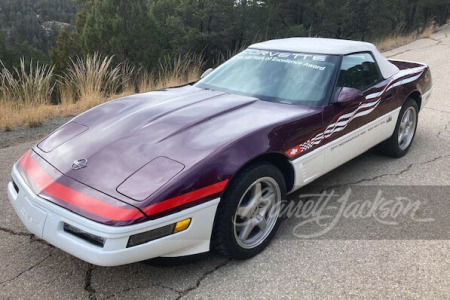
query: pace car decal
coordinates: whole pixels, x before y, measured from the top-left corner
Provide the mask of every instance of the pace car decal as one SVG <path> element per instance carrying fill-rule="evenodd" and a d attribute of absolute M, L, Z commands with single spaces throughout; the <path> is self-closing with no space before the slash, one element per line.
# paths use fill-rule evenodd
<path fill-rule="evenodd" d="M 399 71 L 394 77 L 386 86 L 382 91 L 372 94 L 366 96 L 366 101 L 360 102 L 358 107 L 354 110 L 350 112 L 345 111 L 338 115 L 336 121 L 332 121 L 325 129 L 315 133 L 307 141 L 293 147 L 286 151 L 286 155 L 291 158 L 296 157 L 305 152 L 319 145 L 331 137 L 332 135 L 345 129 L 351 121 L 359 117 L 367 115 L 374 111 L 381 101 L 381 96 L 387 91 L 395 87 L 417 80 L 423 73 L 425 68 L 423 67 L 419 67 L 411 70 Z M 398 80 L 409 75 L 416 75 L 402 80 Z M 396 94 L 392 97 L 395 98 Z"/>
<path fill-rule="evenodd" d="M 372 112 L 377 107 L 381 100 L 381 97 L 375 101 L 362 103 L 353 111 L 340 116 L 337 121 L 328 125 L 324 131 L 318 134 L 314 137 L 301 144 L 296 146 L 288 151 L 287 154 L 291 157 L 295 157 L 300 153 L 305 152 L 315 146 L 320 144 L 331 136 L 337 132 L 343 131 L 353 119 L 366 115 Z"/>

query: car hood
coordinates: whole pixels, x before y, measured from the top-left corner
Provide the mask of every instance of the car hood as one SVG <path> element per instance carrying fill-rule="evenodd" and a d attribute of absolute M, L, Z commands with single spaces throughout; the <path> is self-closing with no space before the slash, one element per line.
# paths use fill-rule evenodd
<path fill-rule="evenodd" d="M 41 141 L 34 149 L 44 159 L 65 175 L 90 187 L 124 201 L 131 202 L 139 200 L 132 197 L 125 197 L 118 187 L 125 182 L 128 177 L 151 162 L 156 161 L 147 172 L 155 174 L 164 173 L 164 161 L 169 162 L 174 174 L 164 174 L 165 181 L 169 181 L 174 176 L 187 170 L 209 155 L 238 139 L 255 131 L 299 116 L 299 110 L 293 110 L 292 106 L 266 102 L 254 98 L 201 89 L 190 86 L 183 87 L 136 95 L 108 102 L 83 113 Z M 166 184 L 155 181 L 149 185 Z M 308 113 L 308 109 L 304 108 L 300 113 Z"/>

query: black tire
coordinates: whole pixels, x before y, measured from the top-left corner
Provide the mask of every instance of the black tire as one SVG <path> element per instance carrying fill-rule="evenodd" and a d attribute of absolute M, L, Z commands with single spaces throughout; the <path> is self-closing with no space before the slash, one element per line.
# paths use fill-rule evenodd
<path fill-rule="evenodd" d="M 390 138 L 380 144 L 378 148 L 382 154 L 393 157 L 398 158 L 403 156 L 407 153 L 411 146 L 413 142 L 415 135 L 417 127 L 418 121 L 418 111 L 419 111 L 417 103 L 414 99 L 408 98 L 405 102 L 400 111 L 399 115 L 394 132 Z M 406 111 L 411 108 L 412 108 L 414 112 L 415 116 L 415 123 L 413 127 L 414 129 L 412 136 L 412 138 L 406 147 L 402 149 L 402 148 L 398 141 L 399 137 L 399 132 L 401 122 L 404 115 Z"/>
<path fill-rule="evenodd" d="M 279 202 L 286 198 L 286 189 L 284 177 L 279 169 L 272 164 L 264 162 L 260 162 L 252 165 L 242 170 L 232 181 L 227 188 L 219 204 L 214 223 L 211 244 L 212 248 L 226 256 L 235 259 L 248 259 L 263 251 L 268 245 L 278 229 L 281 219 L 279 216 L 272 221 L 273 227 L 268 234 L 259 245 L 249 249 L 241 246 L 235 234 L 235 223 L 238 206 L 243 198 L 255 182 L 269 178 L 278 185 L 280 194 Z"/>

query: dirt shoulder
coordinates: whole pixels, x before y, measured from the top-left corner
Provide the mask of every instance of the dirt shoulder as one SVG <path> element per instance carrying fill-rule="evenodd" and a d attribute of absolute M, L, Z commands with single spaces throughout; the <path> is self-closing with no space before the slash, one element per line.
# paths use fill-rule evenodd
<path fill-rule="evenodd" d="M 71 117 L 65 117 L 63 118 L 57 118 L 48 120 L 42 125 L 38 127 L 32 128 L 25 128 L 23 127 L 15 129 L 11 131 L 0 131 L 0 149 L 31 141 L 35 141 L 44 137 L 71 119 Z"/>

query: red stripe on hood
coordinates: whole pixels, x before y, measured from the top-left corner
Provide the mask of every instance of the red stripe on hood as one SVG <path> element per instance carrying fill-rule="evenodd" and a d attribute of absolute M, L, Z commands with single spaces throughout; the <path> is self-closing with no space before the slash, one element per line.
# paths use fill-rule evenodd
<path fill-rule="evenodd" d="M 22 156 L 19 163 L 29 178 L 41 192 L 74 206 L 93 215 L 106 219 L 116 221 L 129 221 L 143 218 L 145 216 L 137 209 L 129 209 L 117 207 L 77 191 L 54 181 L 52 177 L 48 175 L 30 155 L 31 150 Z M 142 211 L 148 216 L 181 206 L 219 193 L 223 191 L 228 181 L 226 180 L 186 194 L 185 194 L 142 208 Z"/>
<path fill-rule="evenodd" d="M 89 213 L 105 219 L 117 221 L 127 221 L 146 217 L 137 209 L 127 209 L 114 206 L 87 195 L 55 182 L 36 162 L 30 155 L 28 151 L 20 160 L 20 164 L 31 180 L 41 192 L 58 199 L 64 202 L 79 208 Z"/>

